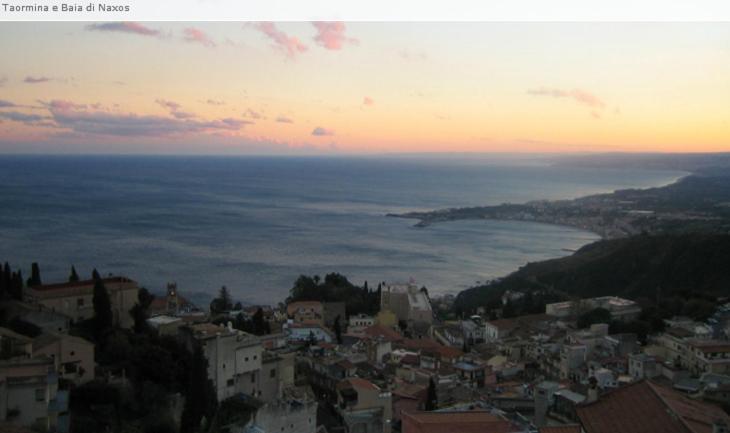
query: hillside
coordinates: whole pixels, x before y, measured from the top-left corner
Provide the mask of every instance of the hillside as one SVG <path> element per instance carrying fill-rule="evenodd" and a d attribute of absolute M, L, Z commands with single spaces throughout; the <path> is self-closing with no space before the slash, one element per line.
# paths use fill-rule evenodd
<path fill-rule="evenodd" d="M 547 296 L 549 301 L 574 297 L 588 297 L 606 295 L 616 295 L 640 301 L 645 305 L 673 304 L 668 310 L 682 310 L 677 304 L 693 300 L 711 301 L 716 297 L 730 296 L 730 234 L 668 234 L 664 235 L 641 235 L 628 238 L 598 241 L 582 248 L 572 255 L 567 257 L 528 264 L 503 279 L 461 292 L 455 301 L 455 309 L 458 314 L 474 311 L 477 306 L 494 306 L 503 292 L 508 289 L 526 291 Z"/>

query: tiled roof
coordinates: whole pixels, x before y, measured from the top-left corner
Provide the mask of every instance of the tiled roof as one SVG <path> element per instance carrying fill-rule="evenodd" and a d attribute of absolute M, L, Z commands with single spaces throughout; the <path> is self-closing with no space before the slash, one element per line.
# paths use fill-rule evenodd
<path fill-rule="evenodd" d="M 364 329 L 363 333 L 370 338 L 381 338 L 384 340 L 394 342 L 403 340 L 403 337 L 396 331 L 391 328 L 379 325 L 375 325 Z"/>
<path fill-rule="evenodd" d="M 412 413 L 404 412 L 402 418 L 403 426 L 402 433 L 507 433 L 521 431 L 508 421 L 500 417 L 484 411 L 473 411 L 459 412 L 456 411 L 452 412 L 416 412 Z"/>
<path fill-rule="evenodd" d="M 719 408 L 709 404 L 693 400 L 673 390 L 648 381 L 641 381 L 604 394 L 597 402 L 577 406 L 576 411 L 586 433 L 711 433 L 713 421 L 720 419 L 730 422 L 730 417 Z"/>
<path fill-rule="evenodd" d="M 340 389 L 348 388 L 349 387 L 357 389 L 361 389 L 380 390 L 378 386 L 371 382 L 367 380 L 360 378 L 356 377 L 352 377 L 343 380 L 337 384 L 337 388 Z"/>

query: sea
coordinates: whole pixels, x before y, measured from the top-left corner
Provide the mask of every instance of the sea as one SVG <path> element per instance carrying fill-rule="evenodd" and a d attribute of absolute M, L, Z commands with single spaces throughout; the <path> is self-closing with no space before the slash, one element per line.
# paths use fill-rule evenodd
<path fill-rule="evenodd" d="M 433 294 L 453 293 L 507 274 L 530 262 L 563 256 L 599 238 L 596 234 L 572 228 L 538 223 L 509 221 L 452 221 L 416 229 L 414 220 L 386 217 L 386 214 L 456 207 L 513 203 L 542 199 L 565 199 L 626 188 L 658 186 L 673 182 L 685 174 L 674 171 L 609 168 L 586 168 L 556 165 L 538 157 L 449 157 L 400 155 L 358 157 L 224 156 L 0 156 L 0 258 L 28 275 L 32 261 L 39 263 L 43 283 L 66 281 L 72 264 L 81 276 L 90 276 L 94 267 L 102 274 L 126 275 L 153 292 L 164 292 L 167 283 L 175 281 L 181 294 L 204 305 L 224 284 L 238 301 L 254 304 L 275 304 L 285 299 L 297 276 L 339 272 L 357 284 L 416 282 Z"/>

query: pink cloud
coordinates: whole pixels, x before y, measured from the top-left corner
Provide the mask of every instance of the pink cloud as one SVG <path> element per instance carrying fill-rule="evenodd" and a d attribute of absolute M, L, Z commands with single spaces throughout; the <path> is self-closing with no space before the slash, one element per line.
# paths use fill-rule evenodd
<path fill-rule="evenodd" d="M 276 118 L 276 122 L 281 123 L 285 123 L 289 124 L 294 123 L 293 119 L 283 116 L 279 116 Z"/>
<path fill-rule="evenodd" d="M 298 54 L 307 51 L 308 47 L 301 42 L 298 38 L 289 36 L 281 30 L 277 29 L 274 23 L 270 22 L 260 22 L 255 25 L 255 28 L 273 41 L 275 47 L 283 51 L 288 57 L 293 58 Z"/>
<path fill-rule="evenodd" d="M 313 38 L 317 44 L 329 50 L 340 50 L 345 43 L 358 44 L 357 39 L 349 38 L 345 35 L 345 24 L 341 22 L 312 22 L 317 31 L 317 35 Z"/>
<path fill-rule="evenodd" d="M 228 118 L 215 119 L 211 120 L 192 119 L 187 115 L 174 115 L 179 111 L 172 111 L 173 117 L 149 115 L 139 115 L 135 113 L 124 113 L 93 110 L 88 110 L 86 105 L 60 100 L 55 100 L 46 104 L 56 126 L 68 129 L 76 133 L 127 137 L 132 136 L 146 137 L 165 136 L 175 136 L 199 133 L 214 134 L 237 131 L 252 122 L 240 119 Z M 180 107 L 175 103 L 170 101 L 158 100 L 159 104 L 165 107 Z"/>
<path fill-rule="evenodd" d="M 161 31 L 147 27 L 142 24 L 135 22 L 109 22 L 107 23 L 99 23 L 86 26 L 86 30 L 92 31 L 113 32 L 118 32 L 135 34 L 145 36 L 159 36 Z"/>
<path fill-rule="evenodd" d="M 191 27 L 184 29 L 184 39 L 188 42 L 199 43 L 207 47 L 214 47 L 217 45 L 209 37 L 206 33 L 199 29 Z"/>
<path fill-rule="evenodd" d="M 363 105 L 370 106 L 374 105 L 375 103 L 375 102 L 371 97 L 365 96 L 363 99 Z"/>
<path fill-rule="evenodd" d="M 162 99 L 156 99 L 155 102 L 162 107 L 169 111 L 172 116 L 178 119 L 186 119 L 195 117 L 195 114 L 183 111 L 181 111 L 181 105 L 176 102 Z"/>

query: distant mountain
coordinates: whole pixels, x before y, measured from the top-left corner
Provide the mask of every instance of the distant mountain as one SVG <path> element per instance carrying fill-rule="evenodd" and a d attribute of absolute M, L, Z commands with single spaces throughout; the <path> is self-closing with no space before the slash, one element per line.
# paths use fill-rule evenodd
<path fill-rule="evenodd" d="M 507 277 L 489 284 L 465 290 L 457 296 L 455 307 L 456 313 L 469 313 L 479 306 L 494 306 L 505 290 L 518 290 L 536 293 L 549 293 L 550 300 L 610 295 L 615 295 L 637 300 L 643 300 L 645 305 L 657 300 L 679 302 L 695 298 L 709 299 L 730 296 L 730 234 L 693 233 L 689 234 L 641 235 L 628 238 L 598 241 L 582 248 L 572 255 L 567 257 L 528 264 Z"/>

